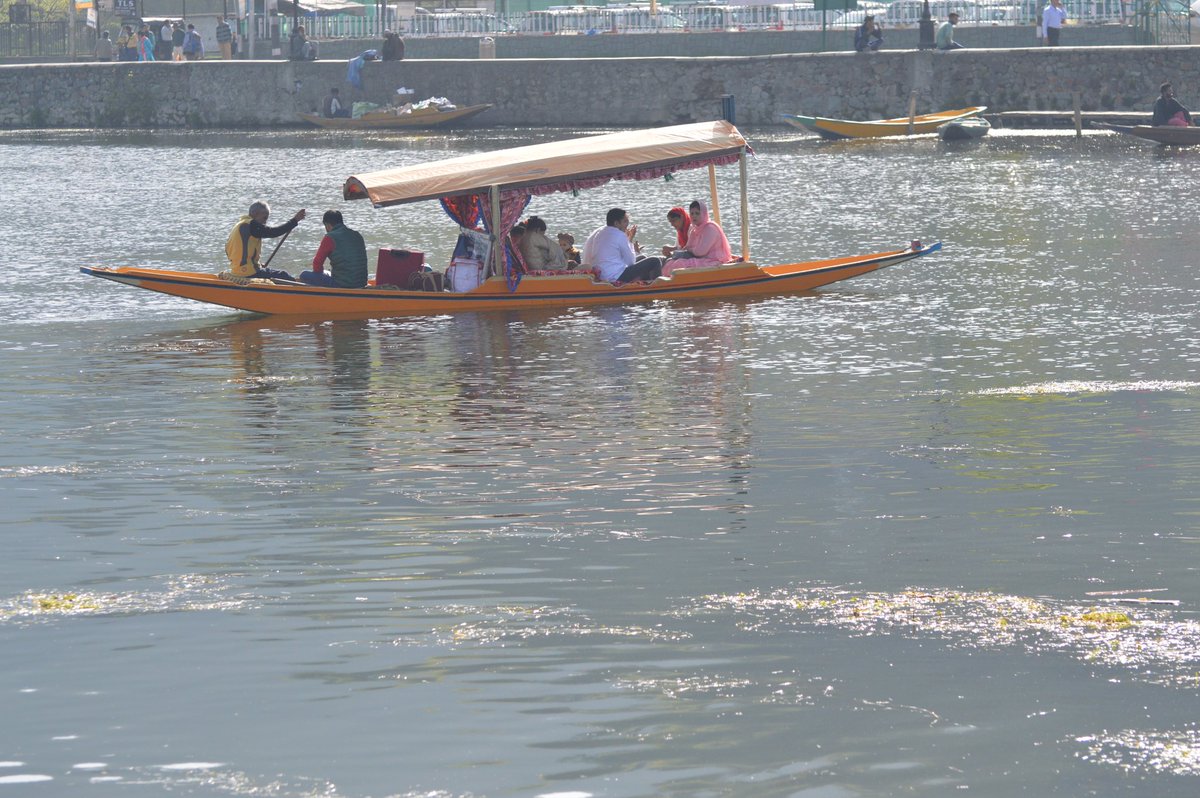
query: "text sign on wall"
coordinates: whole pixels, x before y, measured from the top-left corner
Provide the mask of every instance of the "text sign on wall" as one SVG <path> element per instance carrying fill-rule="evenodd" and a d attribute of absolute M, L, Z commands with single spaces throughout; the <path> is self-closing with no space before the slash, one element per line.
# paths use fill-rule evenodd
<path fill-rule="evenodd" d="M 137 17 L 137 0 L 114 0 L 113 8 L 114 14 L 123 18 L 130 18 Z"/>

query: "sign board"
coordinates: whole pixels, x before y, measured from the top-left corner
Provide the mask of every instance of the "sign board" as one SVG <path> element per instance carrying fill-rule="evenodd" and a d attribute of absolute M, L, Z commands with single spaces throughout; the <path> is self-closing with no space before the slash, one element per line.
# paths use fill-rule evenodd
<path fill-rule="evenodd" d="M 814 9 L 818 11 L 824 10 L 829 11 L 835 11 L 852 10 L 858 8 L 857 0 L 814 0 Z"/>
<path fill-rule="evenodd" d="M 113 6 L 114 14 L 125 19 L 138 17 L 137 8 L 137 0 L 114 0 Z"/>
<path fill-rule="evenodd" d="M 86 25 L 94 29 L 97 29 L 97 12 L 95 8 L 89 8 L 87 11 L 87 18 Z"/>

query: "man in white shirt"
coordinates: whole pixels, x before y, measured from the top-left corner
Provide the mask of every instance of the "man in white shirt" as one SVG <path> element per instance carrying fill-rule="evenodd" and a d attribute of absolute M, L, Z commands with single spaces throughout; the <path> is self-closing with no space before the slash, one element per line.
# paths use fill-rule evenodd
<path fill-rule="evenodd" d="M 1050 0 L 1049 4 L 1043 11 L 1042 19 L 1043 33 L 1047 46 L 1058 46 L 1061 29 L 1065 23 L 1067 16 L 1066 11 L 1062 4 L 1062 0 Z"/>
<path fill-rule="evenodd" d="M 657 257 L 638 257 L 639 246 L 635 240 L 637 225 L 630 225 L 627 212 L 620 208 L 613 208 L 606 214 L 606 225 L 593 232 L 585 242 L 582 252 L 583 267 L 594 268 L 598 271 L 600 280 L 611 282 L 627 282 L 639 280 L 653 280 L 661 274 L 662 259 Z"/>

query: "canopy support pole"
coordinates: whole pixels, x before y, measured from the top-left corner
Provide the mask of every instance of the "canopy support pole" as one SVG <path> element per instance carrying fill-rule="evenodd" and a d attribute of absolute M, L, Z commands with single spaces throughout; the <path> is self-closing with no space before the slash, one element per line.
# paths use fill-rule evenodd
<path fill-rule="evenodd" d="M 499 276 L 505 274 L 505 267 L 506 254 L 504 250 L 504 237 L 500 228 L 502 221 L 501 194 L 499 185 L 493 185 L 489 188 L 490 193 L 492 212 L 491 228 L 493 235 L 493 272 Z"/>
<path fill-rule="evenodd" d="M 712 216 L 713 221 L 719 226 L 721 222 L 715 165 L 711 163 L 708 166 L 710 189 L 710 193 Z"/>
<path fill-rule="evenodd" d="M 741 231 L 742 245 L 742 262 L 750 262 L 749 222 L 748 215 L 749 210 L 748 197 L 748 180 L 747 157 L 744 148 L 739 154 L 740 198 Z"/>

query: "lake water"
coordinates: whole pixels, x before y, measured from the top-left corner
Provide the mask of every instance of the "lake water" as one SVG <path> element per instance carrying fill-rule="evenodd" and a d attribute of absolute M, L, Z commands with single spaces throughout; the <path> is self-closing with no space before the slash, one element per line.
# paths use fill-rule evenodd
<path fill-rule="evenodd" d="M 942 253 L 806 295 L 756 300 L 348 321 L 251 318 L 82 276 L 80 264 L 217 269 L 228 229 L 253 198 L 269 199 L 280 222 L 302 206 L 311 212 L 271 265 L 299 271 L 317 246 L 320 210 L 339 207 L 372 246 L 411 246 L 444 264 L 456 230 L 431 204 L 380 210 L 340 200 L 340 183 L 353 172 L 575 134 L 535 130 L 405 137 L 262 133 L 6 133 L 0 136 L 0 228 L 9 256 L 0 291 L 0 479 L 4 548 L 0 574 L 0 797 L 183 795 L 481 798 L 838 798 L 867 795 L 1195 795 L 1200 784 L 1200 347 L 1194 201 L 1200 155 L 1105 135 L 997 131 L 984 141 L 954 146 L 933 139 L 826 144 L 784 131 L 750 131 L 752 254 L 762 264 L 879 251 L 920 239 L 945 241 Z M 667 243 L 666 209 L 707 191 L 706 172 L 539 199 L 528 210 L 582 238 L 613 204 L 628 207 L 645 243 Z M 736 168 L 721 177 L 726 225 L 738 250 Z"/>

